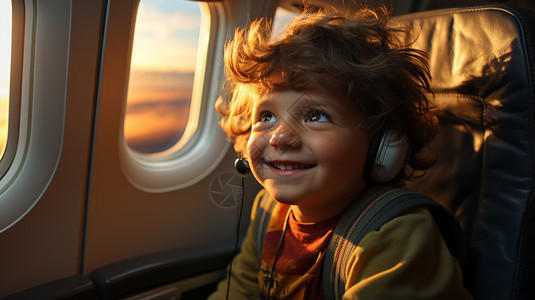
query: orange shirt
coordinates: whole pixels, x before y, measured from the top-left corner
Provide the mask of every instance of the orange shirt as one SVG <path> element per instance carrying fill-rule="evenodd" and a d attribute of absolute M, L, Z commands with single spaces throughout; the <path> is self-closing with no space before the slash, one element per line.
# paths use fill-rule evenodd
<path fill-rule="evenodd" d="M 274 299 L 322 299 L 321 282 L 321 272 L 326 248 L 340 216 L 318 223 L 301 223 L 296 220 L 291 212 L 288 217 L 284 240 L 276 263 L 272 287 L 270 291 L 270 297 Z M 262 293 L 266 296 L 268 292 L 268 285 L 270 278 L 273 264 L 286 220 L 286 215 L 289 209 L 289 205 L 276 205 L 266 232 L 259 274 L 259 285 Z"/>

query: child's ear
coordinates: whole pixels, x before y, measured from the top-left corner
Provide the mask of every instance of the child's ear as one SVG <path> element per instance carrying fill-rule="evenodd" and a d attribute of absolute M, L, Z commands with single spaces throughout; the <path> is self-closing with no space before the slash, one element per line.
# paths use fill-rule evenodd
<path fill-rule="evenodd" d="M 370 146 L 364 170 L 366 178 L 378 182 L 387 182 L 395 178 L 399 173 L 403 167 L 407 157 L 409 146 L 407 137 L 392 129 L 386 129 L 370 139 Z"/>

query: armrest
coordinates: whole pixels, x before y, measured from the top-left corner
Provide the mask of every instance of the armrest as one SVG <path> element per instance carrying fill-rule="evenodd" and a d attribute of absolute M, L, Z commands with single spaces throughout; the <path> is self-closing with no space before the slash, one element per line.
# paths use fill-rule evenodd
<path fill-rule="evenodd" d="M 98 269 L 93 272 L 90 277 L 100 295 L 106 299 L 114 298 L 126 295 L 136 291 L 140 291 L 164 284 L 176 281 L 226 267 L 234 254 L 234 245 L 235 241 L 230 240 L 220 243 L 200 246 L 184 249 L 172 250 L 138 257 L 118 262 Z"/>

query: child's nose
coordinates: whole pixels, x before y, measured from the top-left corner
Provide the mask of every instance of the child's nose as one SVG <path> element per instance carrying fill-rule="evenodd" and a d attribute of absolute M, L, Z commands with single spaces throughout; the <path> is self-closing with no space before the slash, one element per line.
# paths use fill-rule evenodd
<path fill-rule="evenodd" d="M 293 129 L 288 124 L 282 123 L 273 131 L 269 142 L 272 147 L 279 150 L 285 151 L 290 148 L 296 148 L 301 146 L 301 138 L 299 134 Z"/>

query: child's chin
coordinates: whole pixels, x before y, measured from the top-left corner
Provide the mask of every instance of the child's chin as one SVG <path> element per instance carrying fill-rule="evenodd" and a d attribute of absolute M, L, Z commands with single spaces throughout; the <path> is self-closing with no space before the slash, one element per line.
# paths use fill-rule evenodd
<path fill-rule="evenodd" d="M 276 191 L 270 191 L 268 190 L 273 198 L 278 202 L 281 203 L 291 205 L 298 205 L 300 202 L 301 197 L 293 193 L 290 193 L 278 190 Z"/>

